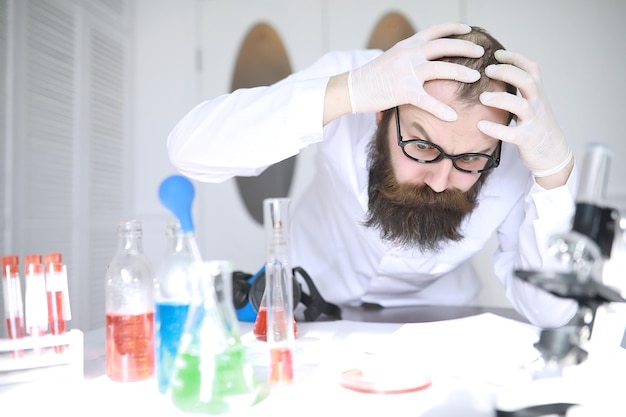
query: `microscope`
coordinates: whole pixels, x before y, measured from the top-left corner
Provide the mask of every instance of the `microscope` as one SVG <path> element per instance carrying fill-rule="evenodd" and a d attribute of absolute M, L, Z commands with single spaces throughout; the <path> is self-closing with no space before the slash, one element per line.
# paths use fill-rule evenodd
<path fill-rule="evenodd" d="M 569 324 L 560 328 L 542 330 L 535 346 L 541 355 L 541 363 L 532 373 L 532 381 L 528 386 L 500 395 L 496 405 L 496 417 L 504 417 L 626 415 L 626 405 L 619 403 L 622 394 L 618 392 L 626 378 L 626 275 L 626 219 L 620 211 L 606 204 L 605 192 L 612 153 L 610 148 L 602 144 L 590 144 L 587 148 L 581 171 L 581 176 L 572 228 L 569 232 L 552 237 L 549 247 L 549 254 L 554 264 L 547 270 L 515 270 L 517 277 L 558 297 L 576 300 L 577 313 Z"/>

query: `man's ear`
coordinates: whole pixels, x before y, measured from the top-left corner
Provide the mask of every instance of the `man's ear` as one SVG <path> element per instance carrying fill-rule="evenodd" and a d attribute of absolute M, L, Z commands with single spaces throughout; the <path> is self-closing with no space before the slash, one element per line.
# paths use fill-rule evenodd
<path fill-rule="evenodd" d="M 380 111 L 376 113 L 376 117 L 375 118 L 377 127 L 380 123 L 382 120 L 384 113 L 384 111 Z"/>

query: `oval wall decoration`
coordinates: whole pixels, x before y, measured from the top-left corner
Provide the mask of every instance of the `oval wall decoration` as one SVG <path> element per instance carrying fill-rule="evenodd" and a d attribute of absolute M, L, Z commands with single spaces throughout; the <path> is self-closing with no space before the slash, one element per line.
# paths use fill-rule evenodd
<path fill-rule="evenodd" d="M 371 49 L 380 49 L 384 51 L 390 48 L 399 41 L 407 38 L 416 33 L 416 32 L 408 20 L 402 15 L 396 12 L 391 12 L 382 17 L 374 29 L 367 47 Z"/>
<path fill-rule="evenodd" d="M 286 51 L 280 38 L 274 29 L 266 23 L 259 23 L 250 30 L 243 41 L 236 63 L 231 86 L 231 91 L 241 88 L 246 88 L 270 85 L 290 75 L 292 71 Z M 236 177 L 238 190 L 247 211 L 257 223 L 263 225 L 263 199 L 270 197 L 284 197 L 288 196 L 294 173 L 297 155 L 269 167 L 257 177 Z"/>

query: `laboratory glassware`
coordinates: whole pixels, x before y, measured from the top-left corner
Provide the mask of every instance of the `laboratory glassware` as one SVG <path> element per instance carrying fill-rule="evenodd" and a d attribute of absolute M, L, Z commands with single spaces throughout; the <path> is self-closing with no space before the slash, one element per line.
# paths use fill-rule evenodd
<path fill-rule="evenodd" d="M 48 329 L 48 307 L 45 278 L 43 268 L 43 257 L 39 254 L 29 254 L 24 257 L 25 271 L 25 311 L 26 327 L 27 333 L 31 336 L 42 336 L 46 334 Z M 40 349 L 36 352 L 43 353 Z"/>
<path fill-rule="evenodd" d="M 106 271 L 105 303 L 106 315 L 106 373 L 112 381 L 127 382 L 147 379 L 154 374 L 154 360 L 155 356 L 154 341 L 154 290 L 152 265 L 143 251 L 142 238 L 142 223 L 133 219 L 120 222 L 118 228 L 118 248 Z"/>
<path fill-rule="evenodd" d="M 258 382 L 240 339 L 230 291 L 227 286 L 232 286 L 232 265 L 228 262 L 203 262 L 194 235 L 194 227 L 191 214 L 191 207 L 195 194 L 194 186 L 187 178 L 174 174 L 164 180 L 159 189 L 159 199 L 178 219 L 192 254 L 193 266 L 191 299 L 184 332 L 180 342 L 174 370 L 171 376 L 168 395 L 173 404 L 180 410 L 191 413 L 222 414 L 250 407 L 265 398 L 267 391 L 263 385 Z"/>
<path fill-rule="evenodd" d="M 224 317 L 225 329 L 229 335 L 229 337 L 234 339 L 236 343 L 240 343 L 240 332 L 236 315 L 234 308 L 232 290 L 232 285 L 233 263 L 227 260 L 212 260 L 204 262 L 204 267 L 208 276 L 212 279 L 217 302 L 221 313 Z"/>
<path fill-rule="evenodd" d="M 24 311 L 23 306 L 21 284 L 19 272 L 19 257 L 15 255 L 9 255 L 1 257 L 2 271 L 2 286 L 4 299 L 5 321 L 9 339 L 14 339 L 23 338 L 25 334 L 24 329 Z M 23 355 L 23 351 L 14 351 L 12 357 L 19 357 Z"/>
<path fill-rule="evenodd" d="M 155 287 L 155 317 L 156 371 L 158 388 L 161 393 L 165 393 L 169 385 L 170 376 L 174 367 L 174 363 L 184 328 L 190 301 L 190 280 L 189 276 L 192 271 L 192 258 L 183 238 L 182 229 L 178 220 L 172 220 L 167 224 L 166 233 L 166 248 L 165 255 L 156 272 Z"/>
<path fill-rule="evenodd" d="M 290 243 L 290 198 L 269 198 L 264 200 L 264 222 L 267 254 L 265 270 L 266 281 L 267 341 L 270 353 L 270 366 L 269 381 L 272 386 L 290 384 L 293 380 L 293 355 L 295 339 L 295 321 L 293 311 L 294 307 L 293 292 L 293 273 L 291 264 Z"/>
<path fill-rule="evenodd" d="M 57 252 L 49 253 L 44 256 L 46 286 L 47 292 L 48 318 L 50 332 L 55 335 L 66 333 L 66 321 L 69 320 L 69 306 L 67 290 L 67 277 L 63 262 L 62 254 Z M 63 350 L 63 346 L 55 346 L 55 351 L 60 354 Z"/>
<path fill-rule="evenodd" d="M 265 284 L 265 288 L 253 327 L 253 333 L 258 340 L 267 341 L 268 323 L 268 301 L 270 286 L 275 288 L 283 281 L 282 285 L 289 285 L 293 290 L 293 274 L 289 252 L 290 248 L 288 242 L 290 238 L 289 225 L 289 214 L 290 198 L 266 198 L 263 203 L 264 222 L 266 249 L 266 262 L 263 269 Z M 293 336 L 297 335 L 297 325 L 292 309 L 290 314 L 293 324 Z M 293 309 L 294 303 L 293 291 L 288 301 Z"/>

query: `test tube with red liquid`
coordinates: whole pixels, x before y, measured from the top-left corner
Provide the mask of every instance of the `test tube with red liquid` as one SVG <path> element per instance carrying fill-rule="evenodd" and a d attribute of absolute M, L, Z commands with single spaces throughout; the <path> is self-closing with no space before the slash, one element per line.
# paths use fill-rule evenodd
<path fill-rule="evenodd" d="M 66 321 L 67 317 L 65 309 L 65 294 L 67 286 L 67 279 L 64 266 L 62 262 L 62 255 L 59 253 L 50 253 L 45 255 L 45 267 L 48 315 L 48 319 L 50 332 L 54 335 L 59 335 L 65 333 L 66 329 Z M 56 354 L 63 352 L 63 345 L 54 346 Z"/>
<path fill-rule="evenodd" d="M 42 256 L 38 254 L 30 254 L 25 256 L 24 260 L 25 268 L 25 310 L 26 328 L 28 335 L 36 337 L 46 335 L 48 327 L 48 307 L 45 277 L 43 269 L 43 265 Z M 40 348 L 36 353 L 43 353 Z"/>
<path fill-rule="evenodd" d="M 19 258 L 15 255 L 8 255 L 1 258 L 2 270 L 2 285 L 4 301 L 5 319 L 9 339 L 16 339 L 23 338 L 25 334 L 24 329 L 24 313 L 20 278 L 19 271 Z M 23 355 L 23 351 L 15 351 L 12 357 L 19 357 Z"/>

